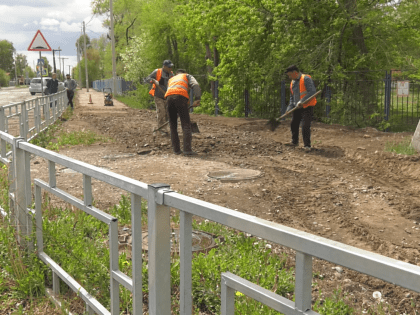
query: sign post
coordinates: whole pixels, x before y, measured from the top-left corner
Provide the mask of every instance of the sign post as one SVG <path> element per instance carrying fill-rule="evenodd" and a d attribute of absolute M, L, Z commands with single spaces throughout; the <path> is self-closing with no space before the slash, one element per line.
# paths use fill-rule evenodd
<path fill-rule="evenodd" d="M 43 82 L 42 78 L 43 74 L 43 70 L 44 60 L 43 60 L 41 55 L 41 51 L 52 51 L 51 47 L 48 44 L 40 30 L 38 30 L 28 48 L 28 51 L 39 51 L 39 57 L 38 64 L 40 67 L 41 86 L 41 90 L 42 96 L 44 95 L 43 88 Z"/>

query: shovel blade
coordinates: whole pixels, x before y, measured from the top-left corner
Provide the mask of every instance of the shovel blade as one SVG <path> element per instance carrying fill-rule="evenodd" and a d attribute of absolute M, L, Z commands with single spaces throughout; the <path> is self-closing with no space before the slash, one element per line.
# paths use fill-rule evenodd
<path fill-rule="evenodd" d="M 191 122 L 191 127 L 192 133 L 200 133 L 198 126 L 196 122 Z"/>

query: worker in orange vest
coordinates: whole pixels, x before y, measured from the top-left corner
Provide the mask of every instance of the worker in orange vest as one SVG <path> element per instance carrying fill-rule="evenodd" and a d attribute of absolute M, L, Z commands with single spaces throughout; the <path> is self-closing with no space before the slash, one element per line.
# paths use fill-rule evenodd
<path fill-rule="evenodd" d="M 157 119 L 158 127 L 162 125 L 168 121 L 168 117 L 165 99 L 164 100 L 164 95 L 167 89 L 169 79 L 173 76 L 172 67 L 173 69 L 173 63 L 169 60 L 165 60 L 161 69 L 155 69 L 145 80 L 145 82 L 149 82 L 153 84 L 152 88 L 148 93 L 154 97 L 157 115 Z M 159 131 L 164 134 L 168 135 L 168 127 L 166 126 Z M 159 85 L 159 87 L 156 86 Z"/>
<path fill-rule="evenodd" d="M 315 98 L 305 103 L 305 100 L 316 93 L 315 85 L 312 79 L 309 75 L 301 73 L 296 65 L 292 65 L 287 68 L 285 72 L 292 81 L 291 82 L 290 87 L 291 93 L 289 105 L 287 111 L 291 110 L 296 106 L 301 106 L 301 108 L 294 111 L 291 123 L 291 127 L 292 139 L 291 143 L 285 144 L 294 147 L 298 146 L 299 138 L 299 126 L 301 121 L 303 120 L 302 129 L 302 133 L 304 145 L 304 149 L 307 151 L 311 151 L 311 123 L 313 115 L 313 109 L 317 102 Z"/>
<path fill-rule="evenodd" d="M 167 100 L 172 147 L 175 154 L 181 154 L 182 152 L 180 148 L 180 142 L 177 129 L 177 117 L 179 115 L 183 132 L 183 143 L 184 155 L 187 156 L 197 155 L 197 153 L 192 150 L 192 133 L 188 102 L 189 104 L 189 93 L 190 87 L 193 91 L 194 99 L 193 107 L 196 107 L 200 105 L 201 94 L 201 90 L 199 85 L 195 78 L 191 75 L 186 73 L 184 69 L 179 69 L 174 77 L 169 80 L 167 92 L 166 92 L 165 96 Z"/>

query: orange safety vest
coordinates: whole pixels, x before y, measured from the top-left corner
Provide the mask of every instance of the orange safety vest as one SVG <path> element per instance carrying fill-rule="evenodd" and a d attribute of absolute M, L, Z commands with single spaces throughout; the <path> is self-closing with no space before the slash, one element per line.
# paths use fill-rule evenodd
<path fill-rule="evenodd" d="M 168 87 L 167 91 L 165 95 L 165 98 L 170 95 L 180 95 L 185 97 L 189 100 L 189 91 L 187 74 L 185 73 L 181 73 L 171 78 L 168 83 Z"/>
<path fill-rule="evenodd" d="M 162 69 L 158 69 L 157 72 L 156 76 L 156 80 L 159 82 L 161 78 L 162 74 Z M 153 82 L 153 86 L 152 88 L 149 92 L 150 95 L 154 96 L 155 94 L 156 85 Z"/>
<path fill-rule="evenodd" d="M 300 80 L 299 84 L 300 86 L 300 99 L 301 99 L 306 96 L 307 92 L 304 82 L 304 77 L 307 76 L 310 78 L 311 78 L 311 76 L 302 74 Z M 307 108 L 309 106 L 315 106 L 317 102 L 315 97 L 313 99 L 303 105 L 303 108 Z M 290 85 L 290 89 L 293 96 L 293 88 L 292 90 L 293 84 L 293 80 L 292 80 Z"/>

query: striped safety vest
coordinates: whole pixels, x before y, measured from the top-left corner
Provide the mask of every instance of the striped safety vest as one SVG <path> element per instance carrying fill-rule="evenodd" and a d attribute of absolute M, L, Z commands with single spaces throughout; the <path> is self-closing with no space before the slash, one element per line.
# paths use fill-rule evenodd
<path fill-rule="evenodd" d="M 189 100 L 189 91 L 187 74 L 185 73 L 181 73 L 171 78 L 168 83 L 168 88 L 165 97 L 172 95 L 180 95 L 185 97 Z"/>
<path fill-rule="evenodd" d="M 162 69 L 158 69 L 157 72 L 156 76 L 156 80 L 159 82 L 162 76 Z M 153 86 L 152 88 L 149 92 L 150 95 L 154 96 L 155 94 L 156 85 L 153 82 Z"/>
<path fill-rule="evenodd" d="M 307 92 L 304 82 L 304 77 L 307 76 L 310 78 L 311 78 L 311 76 L 302 74 L 300 80 L 299 84 L 300 88 L 300 99 L 301 99 L 306 96 Z M 309 106 L 315 106 L 317 102 L 316 98 L 314 98 L 308 102 L 304 104 L 303 103 L 303 108 L 307 108 Z M 293 80 L 292 80 L 290 85 L 290 89 L 293 96 L 293 88 L 292 90 L 293 84 Z"/>

